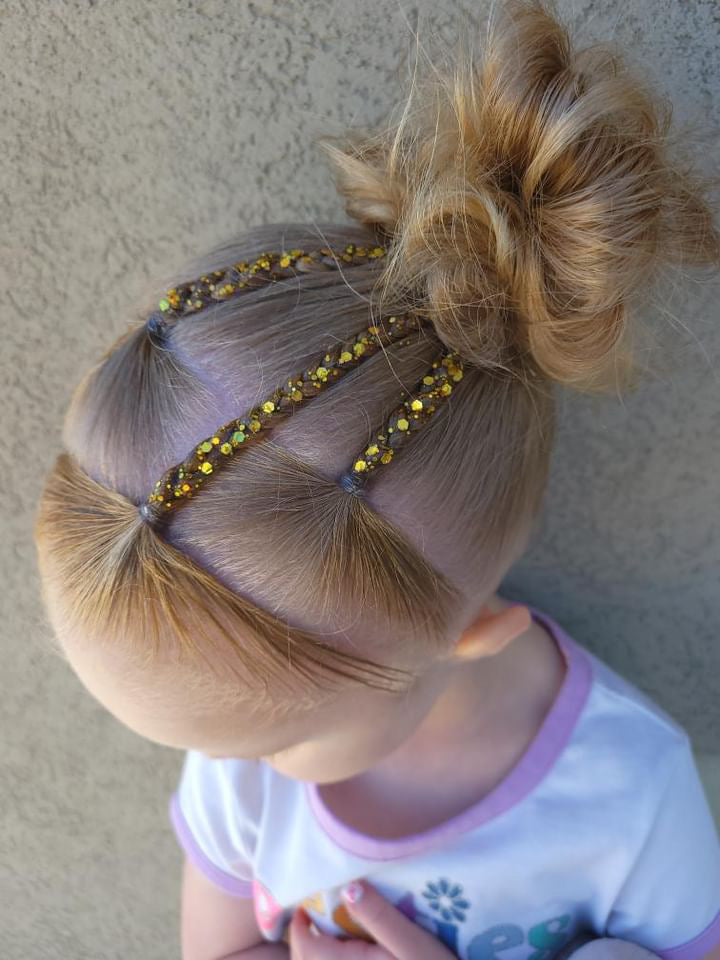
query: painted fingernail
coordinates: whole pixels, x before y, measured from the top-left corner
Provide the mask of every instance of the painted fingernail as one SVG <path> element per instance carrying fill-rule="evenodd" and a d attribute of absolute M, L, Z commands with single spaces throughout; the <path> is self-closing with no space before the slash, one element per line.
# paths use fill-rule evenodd
<path fill-rule="evenodd" d="M 358 882 L 355 881 L 348 884 L 341 889 L 341 895 L 348 903 L 353 904 L 357 903 L 363 895 L 363 886 Z"/>

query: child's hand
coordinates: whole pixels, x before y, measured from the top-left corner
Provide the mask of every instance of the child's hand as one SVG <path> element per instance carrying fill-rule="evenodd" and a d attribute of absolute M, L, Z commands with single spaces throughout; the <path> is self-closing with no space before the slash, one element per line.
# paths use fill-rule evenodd
<path fill-rule="evenodd" d="M 455 960 L 455 956 L 431 934 L 411 921 L 368 884 L 355 882 L 342 890 L 348 912 L 375 940 L 374 944 L 359 939 L 341 940 L 325 934 L 311 931 L 309 918 L 302 909 L 296 910 L 290 925 L 290 960 Z"/>

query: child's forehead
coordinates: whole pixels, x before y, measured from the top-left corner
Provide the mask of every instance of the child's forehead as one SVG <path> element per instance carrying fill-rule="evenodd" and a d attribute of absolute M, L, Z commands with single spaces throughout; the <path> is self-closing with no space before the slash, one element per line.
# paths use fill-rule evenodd
<path fill-rule="evenodd" d="M 220 682 L 214 675 L 183 671 L 157 674 L 146 671 L 135 676 L 126 676 L 124 686 L 108 695 L 108 706 L 117 718 L 140 735 L 155 742 L 178 749 L 249 758 L 271 755 L 317 736 L 319 730 L 338 720 L 340 714 L 346 715 L 357 697 L 373 696 L 370 690 L 347 691 L 342 695 L 289 698 L 270 700 Z"/>
<path fill-rule="evenodd" d="M 246 685 L 236 671 L 227 670 L 223 680 L 223 655 L 218 652 L 217 661 L 210 666 L 203 657 L 160 652 L 154 656 L 140 654 L 127 644 L 93 641 L 75 636 L 60 638 L 68 662 L 88 691 L 118 719 L 141 736 L 171 746 L 202 749 L 209 743 L 221 744 L 232 734 L 236 743 L 247 740 L 248 750 L 265 749 L 265 744 L 302 723 L 302 717 L 311 713 L 311 702 L 301 697 L 275 701 Z"/>

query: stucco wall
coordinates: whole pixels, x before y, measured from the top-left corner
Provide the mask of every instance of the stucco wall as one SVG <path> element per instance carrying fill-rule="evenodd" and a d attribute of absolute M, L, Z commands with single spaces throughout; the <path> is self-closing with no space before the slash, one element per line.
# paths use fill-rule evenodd
<path fill-rule="evenodd" d="M 0 924 L 5 958 L 178 958 L 177 923 L 180 855 L 166 819 L 167 799 L 177 780 L 182 754 L 143 742 L 98 706 L 46 646 L 31 539 L 31 520 L 43 473 L 57 452 L 62 413 L 79 374 L 124 327 L 129 312 L 184 258 L 258 221 L 346 219 L 310 137 L 380 116 L 395 100 L 408 71 L 415 24 L 453 36 L 459 12 L 472 13 L 486 4 L 328 0 L 231 2 L 227 0 L 5 0 L 0 7 L 0 75 L 3 84 L 0 183 L 0 234 L 2 421 L 2 701 L 0 716 Z M 692 735 L 712 797 L 720 799 L 720 782 L 710 754 L 719 750 L 720 522 L 717 515 L 720 463 L 719 282 L 693 276 L 654 295 L 645 315 L 656 340 L 648 359 L 661 369 L 636 392 L 621 399 L 559 395 L 560 428 L 543 522 L 531 549 L 506 582 L 506 594 L 544 608 L 585 644 L 662 704 Z M 706 174 L 716 165 L 720 144 L 720 17 L 716 0 L 563 0 L 558 7 L 587 38 L 615 38 L 629 48 L 675 103 L 678 122 L 696 132 L 688 148 Z"/>

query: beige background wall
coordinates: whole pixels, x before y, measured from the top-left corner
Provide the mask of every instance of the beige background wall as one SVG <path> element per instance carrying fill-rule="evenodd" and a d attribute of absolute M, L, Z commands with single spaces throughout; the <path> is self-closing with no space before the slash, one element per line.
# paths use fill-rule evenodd
<path fill-rule="evenodd" d="M 2 697 L 0 728 L 0 939 L 5 960 L 178 957 L 177 925 L 180 855 L 166 819 L 166 805 L 178 775 L 182 754 L 144 742 L 103 711 L 50 651 L 39 602 L 30 529 L 42 474 L 59 448 L 59 427 L 69 393 L 81 372 L 122 329 L 131 313 L 182 260 L 258 221 L 345 219 L 310 138 L 379 116 L 395 99 L 409 68 L 415 24 L 453 37 L 459 12 L 485 9 L 485 3 L 328 0 L 230 2 L 226 0 L 5 0 L 0 6 L 0 76 L 2 80 L 0 214 L 2 430 Z M 558 444 L 542 527 L 529 553 L 506 582 L 506 595 L 527 600 L 550 612 L 577 638 L 668 709 L 690 732 L 714 803 L 720 801 L 719 753 L 720 475 L 719 281 L 694 278 L 656 293 L 646 313 L 659 346 L 650 359 L 666 365 L 634 395 L 597 400 L 561 394 Z M 720 19 L 716 0 L 565 0 L 559 6 L 586 38 L 615 38 L 628 47 L 674 101 L 679 122 L 699 131 L 691 150 L 706 173 L 720 155 Z"/>

